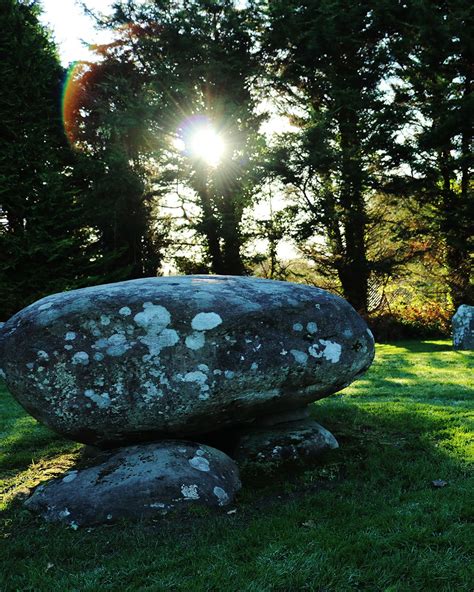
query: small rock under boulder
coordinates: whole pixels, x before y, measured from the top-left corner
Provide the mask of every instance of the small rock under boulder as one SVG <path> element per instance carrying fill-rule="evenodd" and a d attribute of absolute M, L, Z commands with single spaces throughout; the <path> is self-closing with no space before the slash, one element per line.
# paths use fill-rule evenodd
<path fill-rule="evenodd" d="M 240 463 L 250 464 L 257 463 L 274 463 L 279 464 L 289 462 L 313 460 L 328 450 L 338 448 L 338 442 L 331 433 L 315 421 L 311 419 L 305 419 L 298 421 L 293 421 L 286 423 L 280 423 L 266 427 L 254 427 L 243 432 L 235 451 L 234 458 Z"/>
<path fill-rule="evenodd" d="M 474 306 L 465 305 L 463 304 L 458 309 L 452 319 L 453 347 L 456 350 L 474 350 Z"/>
<path fill-rule="evenodd" d="M 164 441 L 157 443 L 120 448 L 101 463 L 84 469 L 70 471 L 64 477 L 52 480 L 38 487 L 25 504 L 28 509 L 39 514 L 48 521 L 64 522 L 73 528 L 111 522 L 123 518 L 139 519 L 152 517 L 194 506 L 217 508 L 230 505 L 241 486 L 236 463 L 222 452 L 208 446 L 184 441 Z"/>

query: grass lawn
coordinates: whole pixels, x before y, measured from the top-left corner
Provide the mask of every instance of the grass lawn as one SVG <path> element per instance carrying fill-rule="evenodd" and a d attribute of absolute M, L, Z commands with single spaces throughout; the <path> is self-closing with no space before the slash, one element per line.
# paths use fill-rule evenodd
<path fill-rule="evenodd" d="M 314 416 L 338 438 L 341 448 L 328 454 L 316 465 L 295 472 L 269 470 L 243 474 L 243 487 L 234 514 L 207 515 L 194 513 L 183 518 L 166 518 L 139 524 L 121 524 L 78 530 L 44 523 L 23 509 L 20 501 L 29 488 L 68 469 L 80 454 L 81 446 L 61 439 L 29 417 L 0 385 L 0 591 L 139 591 L 294 592 L 306 590 L 324 592 L 361 591 L 407 592 L 474 591 L 473 465 L 474 353 L 452 351 L 448 341 L 415 341 L 377 346 L 377 358 L 367 376 L 339 394 L 313 405 Z M 432 480 L 446 480 L 445 487 L 433 487 Z"/>

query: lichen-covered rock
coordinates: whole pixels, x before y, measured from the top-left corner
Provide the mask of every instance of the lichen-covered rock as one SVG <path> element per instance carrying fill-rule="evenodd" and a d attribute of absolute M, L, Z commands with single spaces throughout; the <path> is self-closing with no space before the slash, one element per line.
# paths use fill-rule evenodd
<path fill-rule="evenodd" d="M 223 507 L 231 503 L 241 486 L 236 463 L 222 452 L 208 446 L 182 441 L 164 441 L 159 443 L 138 445 L 119 449 L 100 464 L 84 469 L 70 471 L 64 477 L 52 480 L 38 487 L 25 504 L 28 509 L 39 514 L 48 521 L 59 521 L 75 527 L 112 522 L 122 518 L 136 519 L 153 517 L 193 506 L 216 508 Z"/>
<path fill-rule="evenodd" d="M 291 461 L 305 461 L 314 459 L 330 449 L 338 448 L 338 443 L 335 437 L 327 430 L 315 421 L 310 419 L 276 424 L 270 427 L 251 428 L 242 433 L 233 456 L 240 463 L 250 464 L 257 463 L 268 463 L 279 464 Z"/>
<path fill-rule="evenodd" d="M 452 319 L 453 347 L 456 350 L 474 350 L 474 306 L 464 305 L 460 305 Z"/>
<path fill-rule="evenodd" d="M 374 353 L 373 337 L 362 319 L 346 301 L 332 294 L 310 286 L 252 278 L 215 276 L 186 276 L 137 280 L 83 289 L 49 296 L 29 306 L 7 321 L 0 334 L 0 368 L 10 391 L 32 415 L 61 434 L 81 442 L 95 444 L 126 443 L 170 437 L 185 437 L 219 430 L 263 415 L 291 411 L 342 389 L 370 366 Z"/>

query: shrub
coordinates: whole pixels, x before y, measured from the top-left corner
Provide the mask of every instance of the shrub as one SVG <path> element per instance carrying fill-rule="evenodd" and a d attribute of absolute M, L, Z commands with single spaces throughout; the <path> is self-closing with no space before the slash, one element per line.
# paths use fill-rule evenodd
<path fill-rule="evenodd" d="M 436 302 L 432 302 L 419 305 L 409 305 L 389 312 L 385 312 L 374 315 L 367 320 L 376 340 L 381 342 L 408 339 L 431 339 L 447 337 L 450 335 L 452 310 Z"/>

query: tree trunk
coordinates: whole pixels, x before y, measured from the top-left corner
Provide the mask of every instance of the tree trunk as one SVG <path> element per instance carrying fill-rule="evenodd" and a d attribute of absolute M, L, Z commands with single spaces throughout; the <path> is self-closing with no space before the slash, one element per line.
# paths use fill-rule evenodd
<path fill-rule="evenodd" d="M 461 194 L 457 196 L 451 185 L 451 177 L 454 173 L 449 165 L 450 153 L 448 146 L 440 155 L 439 159 L 443 182 L 442 191 L 442 204 L 443 210 L 441 214 L 442 224 L 441 229 L 445 241 L 446 253 L 446 265 L 448 269 L 448 276 L 447 281 L 453 306 L 456 310 L 462 304 L 471 304 L 473 298 L 470 280 L 472 272 L 472 264 L 470 258 L 469 242 L 471 239 L 472 223 L 469 219 L 465 219 L 465 215 L 468 214 L 468 187 L 464 175 L 469 174 L 463 170 L 463 178 L 461 182 Z"/>
<path fill-rule="evenodd" d="M 360 159 L 360 146 L 357 134 L 357 124 L 356 113 L 344 107 L 340 109 L 339 124 L 341 138 L 341 180 L 340 201 L 343 209 L 342 224 L 344 230 L 345 248 L 345 256 L 339 268 L 339 277 L 346 298 L 359 313 L 366 314 L 368 306 L 368 290 L 369 268 L 367 259 L 365 237 L 367 218 L 363 193 L 362 180 L 363 176 Z"/>
<path fill-rule="evenodd" d="M 220 275 L 226 274 L 221 245 L 219 222 L 216 218 L 213 208 L 209 189 L 207 176 L 203 173 L 199 174 L 196 170 L 195 188 L 200 198 L 202 213 L 202 219 L 198 226 L 198 230 L 205 238 L 207 252 L 210 260 L 212 273 Z"/>
<path fill-rule="evenodd" d="M 244 275 L 246 271 L 245 266 L 242 260 L 241 252 L 242 240 L 240 232 L 240 217 L 232 198 L 229 194 L 224 194 L 222 200 L 221 216 L 222 220 L 223 256 L 224 267 L 226 275 Z"/>

